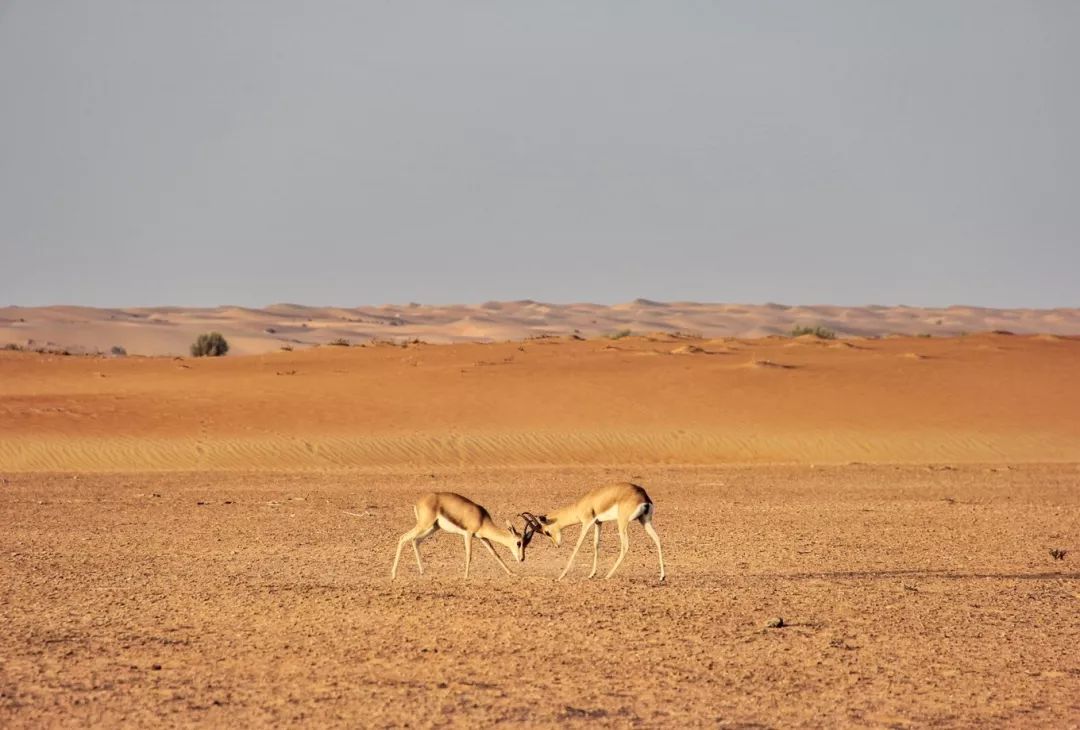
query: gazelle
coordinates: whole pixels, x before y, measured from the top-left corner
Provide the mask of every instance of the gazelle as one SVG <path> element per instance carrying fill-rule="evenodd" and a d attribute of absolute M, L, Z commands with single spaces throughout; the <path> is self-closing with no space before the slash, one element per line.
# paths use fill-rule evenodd
<path fill-rule="evenodd" d="M 476 536 L 508 574 L 513 574 L 490 543 L 496 542 L 510 549 L 516 561 L 524 561 L 524 549 L 532 535 L 532 529 L 527 527 L 524 535 L 519 533 L 508 520 L 505 529 L 497 527 L 488 511 L 481 506 L 458 494 L 445 492 L 427 494 L 415 504 L 414 511 L 417 521 L 415 527 L 400 537 L 392 570 L 392 579 L 396 578 L 398 565 L 404 545 L 411 542 L 420 574 L 424 572 L 418 545 L 440 529 L 463 536 L 465 548 L 465 578 L 468 578 L 471 559 L 472 538 Z"/>
<path fill-rule="evenodd" d="M 570 569 L 585 539 L 590 527 L 594 527 L 594 552 L 592 569 L 589 579 L 596 575 L 601 527 L 602 522 L 617 521 L 620 540 L 620 555 L 605 577 L 610 579 L 625 558 L 629 546 L 627 529 L 632 520 L 638 520 L 656 545 L 658 552 L 661 582 L 665 579 L 665 570 L 660 540 L 651 522 L 655 510 L 651 499 L 642 487 L 631 483 L 616 483 L 597 488 L 587 494 L 576 503 L 539 517 L 526 512 L 521 515 L 533 532 L 547 535 L 556 546 L 560 546 L 562 529 L 579 523 L 582 529 L 573 552 L 559 579 L 563 578 Z"/>

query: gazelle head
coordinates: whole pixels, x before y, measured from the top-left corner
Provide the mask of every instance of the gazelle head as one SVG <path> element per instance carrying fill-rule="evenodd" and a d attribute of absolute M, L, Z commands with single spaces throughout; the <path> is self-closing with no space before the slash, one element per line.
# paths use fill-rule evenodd
<path fill-rule="evenodd" d="M 524 562 L 524 550 L 528 543 L 528 541 L 531 537 L 528 533 L 528 528 L 526 528 L 526 534 L 519 533 L 509 520 L 506 523 L 506 527 L 511 536 L 512 541 L 508 546 L 511 550 L 516 561 L 519 562 Z"/>
<path fill-rule="evenodd" d="M 537 517 L 527 511 L 519 515 L 526 521 L 525 533 L 526 537 L 525 542 L 527 546 L 535 533 L 540 533 L 546 536 L 551 540 L 553 545 L 557 547 L 561 545 L 561 528 L 552 521 L 547 519 L 546 515 L 542 515 Z"/>

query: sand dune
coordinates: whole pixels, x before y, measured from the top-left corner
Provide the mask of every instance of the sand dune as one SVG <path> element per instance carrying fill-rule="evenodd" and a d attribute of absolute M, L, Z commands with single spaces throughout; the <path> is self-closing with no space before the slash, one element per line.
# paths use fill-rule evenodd
<path fill-rule="evenodd" d="M 376 339 L 417 340 L 438 343 L 518 340 L 536 336 L 579 334 L 589 338 L 627 330 L 641 334 L 655 332 L 687 332 L 706 337 L 760 337 L 789 333 L 794 325 L 829 327 L 844 337 L 868 337 L 894 334 L 948 336 L 999 329 L 1019 334 L 1080 335 L 1080 309 L 998 309 L 958 306 L 945 308 L 749 305 L 682 302 L 666 303 L 640 299 L 617 305 L 541 303 L 529 300 L 446 306 L 418 305 L 343 308 L 278 304 L 259 309 L 230 306 L 209 309 L 170 307 L 96 309 L 70 306 L 0 308 L 0 347 L 8 343 L 34 348 L 66 349 L 76 352 L 108 352 L 112 346 L 121 346 L 134 355 L 183 355 L 198 333 L 216 329 L 227 336 L 235 354 L 256 354 L 278 350 L 281 346 L 304 347 L 344 338 L 356 344 Z"/>
<path fill-rule="evenodd" d="M 833 341 L 814 338 L 700 339 L 669 335 L 588 340 L 549 338 L 511 343 L 341 347 L 209 359 L 70 357 L 0 351 L 0 470 L 375 469 L 422 465 L 437 467 L 636 464 L 1071 461 L 1080 461 L 1080 379 L 1075 378 L 1080 339 L 985 334 L 958 338 L 894 338 Z"/>

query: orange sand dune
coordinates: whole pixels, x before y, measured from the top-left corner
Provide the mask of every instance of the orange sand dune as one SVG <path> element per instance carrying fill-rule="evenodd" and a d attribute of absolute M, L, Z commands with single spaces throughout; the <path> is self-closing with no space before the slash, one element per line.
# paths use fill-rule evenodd
<path fill-rule="evenodd" d="M 0 351 L 0 471 L 64 470 L 307 469 L 613 464 L 705 464 L 768 462 L 929 462 L 1080 461 L 1080 338 L 986 335 L 957 338 L 816 339 L 693 339 L 665 336 L 588 340 L 548 337 L 519 343 L 342 347 L 208 359 L 68 357 Z"/>
<path fill-rule="evenodd" d="M 789 333 L 793 326 L 825 326 L 844 336 L 882 336 L 892 334 L 949 336 L 982 331 L 1005 330 L 1020 334 L 1080 335 L 1080 309 L 1001 309 L 957 306 L 944 308 L 751 305 L 682 302 L 664 303 L 641 299 L 612 306 L 592 304 L 548 304 L 529 300 L 441 306 L 419 305 L 342 308 L 279 304 L 260 309 L 226 306 L 210 309 L 171 307 L 101 309 L 70 306 L 0 308 L 0 345 L 106 353 L 115 345 L 139 355 L 184 355 L 197 334 L 215 329 L 226 335 L 235 354 L 258 354 L 277 350 L 284 345 L 300 348 L 344 338 L 356 344 L 377 339 L 404 341 L 416 339 L 437 343 L 516 340 L 541 335 L 599 336 L 627 330 L 637 333 L 682 331 L 708 337 L 758 337 Z"/>

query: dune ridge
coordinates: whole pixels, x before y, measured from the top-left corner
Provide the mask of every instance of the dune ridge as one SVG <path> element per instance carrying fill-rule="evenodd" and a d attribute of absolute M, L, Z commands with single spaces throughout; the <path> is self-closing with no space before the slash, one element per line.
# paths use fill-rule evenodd
<path fill-rule="evenodd" d="M 875 305 L 858 307 L 763 305 L 655 301 L 640 299 L 620 304 L 553 304 L 527 300 L 466 305 L 396 305 L 345 307 L 319 307 L 280 303 L 262 308 L 223 306 L 214 308 L 164 307 L 98 308 L 74 306 L 25 307 L 11 306 L 0 308 L 0 346 L 42 347 L 83 352 L 107 352 L 114 346 L 124 347 L 131 355 L 184 355 L 198 333 L 216 329 L 225 334 L 236 354 L 254 354 L 273 351 L 283 346 L 303 348 L 343 339 L 356 343 L 382 339 L 399 341 L 418 339 L 435 343 L 506 341 L 546 335 L 600 336 L 616 332 L 686 332 L 708 338 L 725 337 L 755 338 L 789 333 L 794 326 L 824 326 L 844 337 L 900 335 L 954 336 L 972 332 L 1004 330 L 1019 334 L 1080 335 L 1080 308 L 1016 309 L 957 306 L 938 308 Z"/>

